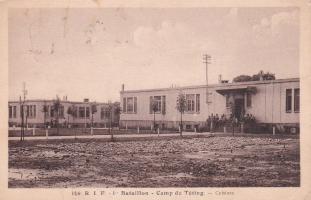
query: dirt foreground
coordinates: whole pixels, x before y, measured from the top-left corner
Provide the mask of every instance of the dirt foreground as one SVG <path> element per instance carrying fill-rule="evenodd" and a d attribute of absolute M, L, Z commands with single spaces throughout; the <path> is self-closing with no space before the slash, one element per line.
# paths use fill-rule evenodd
<path fill-rule="evenodd" d="M 300 182 L 299 138 L 293 138 L 235 137 L 226 136 L 224 137 L 216 136 L 201 138 L 169 138 L 154 140 L 150 139 L 135 141 L 121 141 L 111 142 L 98 139 L 88 140 L 27 141 L 22 142 L 16 141 L 9 141 L 9 188 L 38 188 L 47 187 L 56 188 L 79 187 L 256 187 L 287 187 L 291 186 L 298 187 Z"/>

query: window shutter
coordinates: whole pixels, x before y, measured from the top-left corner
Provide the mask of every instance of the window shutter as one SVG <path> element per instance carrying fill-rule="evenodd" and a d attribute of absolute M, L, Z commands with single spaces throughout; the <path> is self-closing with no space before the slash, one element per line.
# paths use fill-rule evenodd
<path fill-rule="evenodd" d="M 124 113 L 128 112 L 126 110 L 126 98 L 123 98 L 123 113 Z"/>
<path fill-rule="evenodd" d="M 34 118 L 36 118 L 36 105 L 34 105 Z"/>
<path fill-rule="evenodd" d="M 200 112 L 200 94 L 196 94 L 196 112 Z"/>
<path fill-rule="evenodd" d="M 300 99 L 300 90 L 301 89 L 298 88 L 294 89 L 294 112 L 299 112 L 300 110 L 300 101 L 299 103 Z"/>
<path fill-rule="evenodd" d="M 165 115 L 166 113 L 166 96 L 162 96 L 162 114 Z"/>
<path fill-rule="evenodd" d="M 137 113 L 137 97 L 134 97 L 134 113 Z"/>
<path fill-rule="evenodd" d="M 153 113 L 152 108 L 152 104 L 153 98 L 154 97 L 150 96 L 150 100 L 149 113 L 152 114 Z"/>

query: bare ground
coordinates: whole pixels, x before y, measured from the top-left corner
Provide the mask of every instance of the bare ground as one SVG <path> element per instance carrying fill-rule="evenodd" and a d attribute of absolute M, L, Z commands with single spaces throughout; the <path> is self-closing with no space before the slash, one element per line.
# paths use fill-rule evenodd
<path fill-rule="evenodd" d="M 39 141 L 9 141 L 9 188 L 24 188 L 51 187 L 55 188 L 74 187 L 283 187 L 300 186 L 299 138 L 248 137 L 214 136 L 216 137 L 193 138 L 183 138 L 141 139 L 137 141 L 121 141 L 111 142 L 99 139 Z"/>

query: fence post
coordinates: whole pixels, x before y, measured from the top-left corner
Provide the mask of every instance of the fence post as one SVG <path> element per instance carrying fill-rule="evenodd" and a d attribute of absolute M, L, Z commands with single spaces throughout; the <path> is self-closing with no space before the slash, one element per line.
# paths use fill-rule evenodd
<path fill-rule="evenodd" d="M 32 130 L 33 134 L 34 137 L 35 135 L 35 125 Z"/>
<path fill-rule="evenodd" d="M 93 127 L 91 127 L 91 135 L 93 135 Z"/>
<path fill-rule="evenodd" d="M 241 133 L 244 133 L 244 123 L 241 123 Z"/>
<path fill-rule="evenodd" d="M 273 126 L 273 135 L 275 135 L 275 126 Z"/>
<path fill-rule="evenodd" d="M 224 133 L 227 133 L 227 130 L 225 125 L 224 128 Z"/>
<path fill-rule="evenodd" d="M 140 133 L 140 129 L 138 125 L 137 130 L 138 135 Z"/>
<path fill-rule="evenodd" d="M 160 130 L 161 129 L 157 128 L 157 133 L 159 137 L 160 131 Z"/>
<path fill-rule="evenodd" d="M 48 139 L 48 129 L 45 130 L 46 135 L 46 139 Z"/>

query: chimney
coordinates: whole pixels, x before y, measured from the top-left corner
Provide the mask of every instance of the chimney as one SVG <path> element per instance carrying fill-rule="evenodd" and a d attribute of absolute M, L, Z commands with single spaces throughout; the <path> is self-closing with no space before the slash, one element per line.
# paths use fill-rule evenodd
<path fill-rule="evenodd" d="M 218 79 L 218 83 L 221 84 L 222 82 L 222 76 L 223 75 L 219 74 Z"/>
<path fill-rule="evenodd" d="M 126 85 L 122 84 L 122 88 L 121 91 L 124 92 L 125 86 Z"/>
<path fill-rule="evenodd" d="M 90 99 L 86 98 L 85 97 L 84 102 L 89 102 L 89 100 Z"/>

